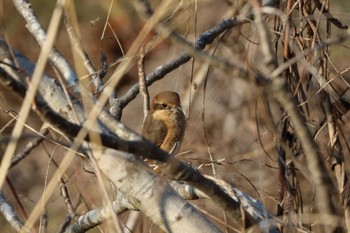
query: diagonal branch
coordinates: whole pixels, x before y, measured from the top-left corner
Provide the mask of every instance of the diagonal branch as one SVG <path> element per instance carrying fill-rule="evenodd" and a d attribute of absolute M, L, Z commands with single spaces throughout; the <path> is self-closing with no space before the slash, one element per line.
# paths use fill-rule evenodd
<path fill-rule="evenodd" d="M 126 127 L 126 126 L 119 122 L 114 121 L 113 123 L 114 127 L 119 127 L 117 135 L 113 135 L 109 132 L 103 133 L 100 134 L 103 145 L 118 150 L 135 154 L 141 157 L 159 161 L 161 170 L 170 177 L 182 180 L 195 187 L 201 190 L 209 196 L 223 208 L 229 212 L 232 216 L 236 215 L 240 205 L 239 202 L 235 201 L 214 182 L 206 178 L 197 171 L 181 162 L 174 157 L 168 154 L 153 144 L 147 141 Z M 52 110 L 46 101 L 51 101 L 58 96 L 50 96 L 50 99 L 44 100 L 42 95 L 37 95 L 35 100 L 37 109 L 42 117 L 56 127 L 71 137 L 76 137 L 82 128 L 82 127 L 67 120 Z M 0 69 L 0 81 L 5 85 L 23 97 L 25 95 L 27 87 L 22 83 L 18 82 L 7 72 L 3 69 Z M 114 161 L 114 157 L 118 155 L 113 150 L 108 150 L 100 159 L 107 164 L 104 166 L 111 165 L 104 159 L 107 158 L 109 153 L 115 155 L 108 157 Z M 112 180 L 116 177 L 111 175 L 110 170 L 106 168 L 103 173 Z M 98 133 L 95 129 L 89 129 L 90 131 Z M 16 70 L 12 70 L 12 73 L 16 73 Z M 17 73 L 16 78 L 21 76 Z M 115 182 L 120 182 L 119 180 L 115 180 Z M 90 140 L 87 136 L 86 140 Z M 122 156 L 124 154 L 118 154 Z"/>
<path fill-rule="evenodd" d="M 46 33 L 39 22 L 29 1 L 27 0 L 13 0 L 13 2 L 18 11 L 22 16 L 26 22 L 26 25 L 28 29 L 37 41 L 40 47 L 42 47 L 47 37 Z M 78 79 L 75 73 L 72 68 L 63 56 L 59 52 L 57 49 L 53 48 L 49 54 L 49 58 L 53 65 L 61 72 L 63 76 L 69 84 L 69 86 L 73 89 L 75 93 L 79 93 L 78 86 Z"/>
<path fill-rule="evenodd" d="M 224 32 L 234 27 L 242 24 L 248 21 L 245 19 L 232 18 L 230 19 L 225 19 L 220 22 L 212 28 L 204 32 L 197 40 L 194 47 L 191 50 L 193 54 L 185 53 L 182 54 L 176 58 L 168 62 L 163 65 L 159 66 L 152 72 L 146 76 L 146 83 L 148 87 L 155 82 L 161 79 L 166 75 L 182 65 L 190 61 L 194 54 L 198 54 L 200 50 L 203 50 L 207 45 L 211 44 L 214 40 L 216 38 Z M 139 84 L 137 83 L 130 88 L 126 94 L 115 100 L 111 107 L 111 111 L 112 115 L 119 116 L 119 120 L 121 117 L 123 108 L 129 104 L 133 99 L 135 99 L 139 92 Z M 242 70 L 240 71 L 244 73 L 246 71 Z"/>

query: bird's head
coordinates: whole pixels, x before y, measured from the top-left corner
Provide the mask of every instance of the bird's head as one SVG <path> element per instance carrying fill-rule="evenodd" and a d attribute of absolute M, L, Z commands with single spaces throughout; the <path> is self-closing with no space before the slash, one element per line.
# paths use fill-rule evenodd
<path fill-rule="evenodd" d="M 157 94 L 152 100 L 151 107 L 152 110 L 169 110 L 181 108 L 181 104 L 179 95 L 175 92 L 171 91 L 168 91 Z"/>

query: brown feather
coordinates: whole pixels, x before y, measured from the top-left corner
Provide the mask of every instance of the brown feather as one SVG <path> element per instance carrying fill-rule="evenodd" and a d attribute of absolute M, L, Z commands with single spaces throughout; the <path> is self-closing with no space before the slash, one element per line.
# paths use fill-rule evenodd
<path fill-rule="evenodd" d="M 167 133 L 167 128 L 164 122 L 160 120 L 157 120 L 152 117 L 152 115 L 154 112 L 152 109 L 148 114 L 145 120 L 143 129 L 142 134 L 145 138 L 155 144 L 159 147 L 163 144 L 165 137 Z"/>
<path fill-rule="evenodd" d="M 152 100 L 151 105 L 151 109 L 146 117 L 143 128 L 142 135 L 147 139 L 155 144 L 164 150 L 170 153 L 175 153 L 179 147 L 183 138 L 186 125 L 186 119 L 180 105 L 180 100 L 179 96 L 176 92 L 169 91 L 163 92 L 155 96 Z"/>

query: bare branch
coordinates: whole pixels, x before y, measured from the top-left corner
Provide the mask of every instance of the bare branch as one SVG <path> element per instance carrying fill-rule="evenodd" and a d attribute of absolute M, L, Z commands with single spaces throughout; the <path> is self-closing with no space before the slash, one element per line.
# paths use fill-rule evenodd
<path fill-rule="evenodd" d="M 10 167 L 11 168 L 15 166 L 23 159 L 35 148 L 45 139 L 43 137 L 39 137 L 35 139 L 27 144 L 23 151 L 13 156 Z M 46 135 L 48 133 L 48 129 L 47 128 L 43 128 L 40 132 L 42 135 Z"/>
<path fill-rule="evenodd" d="M 38 21 L 33 9 L 32 9 L 31 5 L 28 0 L 14 0 L 13 2 L 18 11 L 23 17 L 26 20 L 28 29 L 38 42 L 40 46 L 43 46 L 44 42 L 46 39 L 46 34 L 42 27 Z M 50 52 L 49 57 L 50 61 L 55 65 L 69 84 L 70 88 L 76 93 L 79 93 L 78 86 L 78 80 L 76 74 L 68 63 L 55 48 Z"/>
<path fill-rule="evenodd" d="M 341 29 L 348 29 L 348 26 L 346 25 L 344 25 L 329 12 L 319 0 L 313 0 L 314 3 L 317 8 L 327 19 L 328 20 L 332 23 L 337 27 Z M 326 3 L 325 1 L 324 3 Z"/>
<path fill-rule="evenodd" d="M 81 39 L 79 33 L 77 30 L 78 24 L 75 13 L 73 11 L 75 8 L 70 5 L 70 7 L 66 7 L 65 9 L 64 20 L 65 26 L 67 30 L 73 48 L 80 57 L 82 60 L 84 65 L 87 70 L 89 75 L 91 75 L 94 84 L 97 91 L 101 89 L 103 85 L 102 80 L 100 79 L 98 74 L 92 64 L 87 54 L 84 50 L 82 46 Z M 75 4 L 73 2 L 69 4 Z"/>
<path fill-rule="evenodd" d="M 236 215 L 239 208 L 239 204 L 231 199 L 218 185 L 202 176 L 199 172 L 187 166 L 172 156 L 163 151 L 155 145 L 147 141 L 133 132 L 120 122 L 111 121 L 113 125 L 112 129 L 117 128 L 117 132 L 115 132 L 119 137 L 108 134 L 100 134 L 103 145 L 123 151 L 136 154 L 141 157 L 159 161 L 161 170 L 170 177 L 185 181 L 201 190 L 210 196 L 233 216 Z M 37 95 L 36 102 L 37 109 L 42 117 L 67 134 L 74 137 L 77 136 L 82 127 L 68 121 L 53 111 L 41 97 Z M 16 82 L 3 70 L 4 74 L 0 76 L 2 82 L 8 86 L 14 89 L 15 92 L 23 96 L 26 90 L 26 87 Z M 96 132 L 96 129 L 89 129 L 93 132 Z M 55 97 L 50 95 L 50 100 Z M 108 174 L 104 174 L 111 179 Z M 106 153 L 103 157 L 107 157 Z M 16 77 L 20 76 L 18 73 Z M 108 173 L 105 170 L 104 173 Z"/>
<path fill-rule="evenodd" d="M 272 97 L 278 101 L 287 111 L 292 122 L 296 133 L 300 140 L 306 156 L 308 163 L 307 165 L 311 173 L 311 178 L 317 190 L 316 192 L 318 203 L 323 219 L 329 218 L 329 216 L 336 215 L 335 208 L 332 202 L 331 191 L 333 189 L 331 180 L 326 171 L 325 165 L 321 155 L 318 152 L 318 147 L 313 138 L 305 123 L 305 119 L 300 112 L 296 100 L 290 92 L 287 87 L 286 81 L 282 77 L 278 77 L 273 79 L 268 89 L 271 93 Z M 261 49 L 264 56 L 264 61 L 266 70 L 262 71 L 263 74 L 268 75 L 267 71 L 273 72 L 272 71 L 277 68 L 277 63 L 273 55 L 273 50 L 271 46 L 269 36 L 265 24 L 263 23 L 261 9 L 257 1 L 252 0 L 252 3 L 256 20 L 255 20 L 259 34 L 261 43 Z M 324 226 L 331 231 L 339 224 L 335 223 L 333 226 Z"/>
<path fill-rule="evenodd" d="M 145 121 L 147 114 L 150 108 L 150 99 L 149 94 L 146 83 L 144 69 L 144 63 L 145 51 L 145 47 L 143 44 L 140 50 L 140 57 L 138 63 L 137 62 L 138 68 L 139 81 L 140 91 L 141 95 L 142 93 L 143 98 L 144 102 L 143 100 L 144 106 L 143 104 L 144 114 L 144 121 Z"/>
<path fill-rule="evenodd" d="M 223 20 L 215 26 L 205 32 L 201 35 L 199 37 L 195 44 L 194 49 L 191 49 L 192 52 L 196 54 L 198 50 L 202 50 L 209 44 L 213 42 L 215 38 L 216 38 L 224 32 L 234 27 L 242 24 L 246 22 L 245 20 L 234 18 Z M 184 53 L 178 57 L 168 62 L 163 65 L 158 66 L 155 70 L 146 76 L 146 83 L 148 87 L 155 82 L 161 79 L 166 75 L 187 62 L 193 57 L 189 53 Z M 127 93 L 116 100 L 111 108 L 112 115 L 116 115 L 121 117 L 122 109 L 135 98 L 139 92 L 139 84 L 135 84 L 129 89 Z"/>
<path fill-rule="evenodd" d="M 4 196 L 2 192 L 0 194 L 0 211 L 3 215 L 5 219 L 9 222 L 14 229 L 19 232 L 19 231 L 27 233 L 31 232 L 28 229 L 24 228 L 24 225 L 19 218 L 15 212 L 12 206 L 7 202 L 6 203 L 6 199 Z"/>

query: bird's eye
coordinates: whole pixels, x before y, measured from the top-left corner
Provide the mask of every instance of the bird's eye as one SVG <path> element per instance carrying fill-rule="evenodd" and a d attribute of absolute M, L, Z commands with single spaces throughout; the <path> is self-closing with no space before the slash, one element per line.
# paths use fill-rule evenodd
<path fill-rule="evenodd" d="M 163 109 L 167 109 L 168 107 L 166 103 L 162 103 L 161 106 Z"/>

